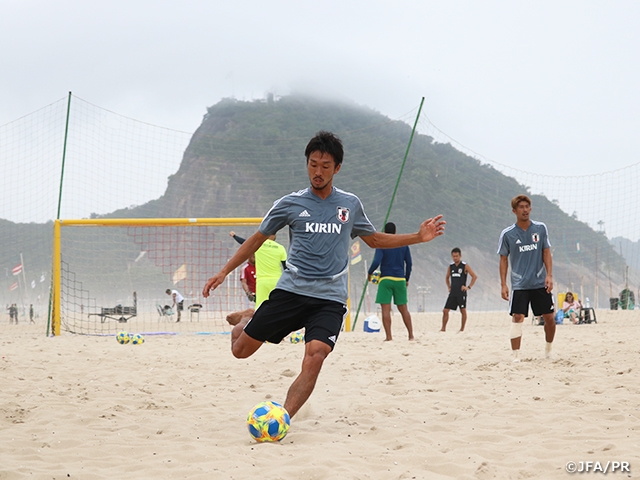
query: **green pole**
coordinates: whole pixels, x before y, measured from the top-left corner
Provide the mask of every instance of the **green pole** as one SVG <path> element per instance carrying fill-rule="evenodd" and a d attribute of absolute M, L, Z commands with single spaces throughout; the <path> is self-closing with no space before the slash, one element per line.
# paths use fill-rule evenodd
<path fill-rule="evenodd" d="M 60 220 L 61 204 L 63 188 L 63 182 L 65 165 L 67 144 L 68 136 L 70 113 L 70 107 L 72 95 L 72 92 L 69 92 L 68 97 L 67 111 L 65 129 L 64 140 L 63 145 L 62 160 L 60 181 L 59 194 L 58 204 L 57 215 L 56 219 Z"/>
<path fill-rule="evenodd" d="M 410 137 L 401 167 L 394 189 L 384 221 L 383 226 L 387 223 L 399 185 L 408 156 L 412 143 L 420 116 L 424 101 L 424 97 L 422 97 L 418 111 Z M 365 279 L 364 285 L 352 327 L 352 331 L 355 328 L 368 284 L 368 279 Z"/>
<path fill-rule="evenodd" d="M 63 188 L 63 182 L 65 165 L 67 144 L 69 127 L 70 111 L 70 107 L 72 95 L 72 92 L 69 92 L 68 97 L 65 130 L 63 144 L 62 159 L 60 181 L 57 214 L 56 219 L 59 220 L 61 211 L 61 204 Z M 52 303 L 53 293 L 51 287 L 50 289 L 48 314 L 47 329 L 47 336 L 49 336 L 51 332 L 51 323 Z M 53 285 L 53 278 L 51 278 L 51 285 Z"/>

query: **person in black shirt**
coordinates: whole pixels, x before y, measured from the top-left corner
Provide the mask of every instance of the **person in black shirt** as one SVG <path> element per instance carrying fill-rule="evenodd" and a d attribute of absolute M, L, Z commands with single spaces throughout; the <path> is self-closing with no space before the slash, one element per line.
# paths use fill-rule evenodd
<path fill-rule="evenodd" d="M 477 276 L 470 266 L 461 260 L 461 250 L 456 247 L 451 252 L 453 263 L 448 266 L 445 279 L 449 292 L 443 311 L 442 324 L 441 332 L 445 332 L 450 310 L 456 310 L 460 307 L 461 317 L 461 327 L 459 332 L 463 332 L 466 324 L 467 316 L 466 309 L 467 291 L 470 290 L 477 280 Z M 471 282 L 467 287 L 467 275 L 471 275 Z"/>

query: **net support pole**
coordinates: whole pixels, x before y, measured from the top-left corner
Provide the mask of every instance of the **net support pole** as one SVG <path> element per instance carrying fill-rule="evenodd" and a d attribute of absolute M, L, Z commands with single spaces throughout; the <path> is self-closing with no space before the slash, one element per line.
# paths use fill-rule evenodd
<path fill-rule="evenodd" d="M 70 111 L 72 93 L 70 90 L 68 97 L 63 144 L 58 202 L 56 218 L 57 220 L 54 226 L 54 240 L 53 265 L 51 279 L 49 301 L 47 329 L 47 335 L 60 335 L 60 298 L 59 283 L 60 251 L 59 247 L 60 237 L 60 228 L 59 221 L 60 217 L 66 156 L 67 145 L 69 129 Z M 56 236 L 58 245 L 57 261 L 56 258 Z M 58 270 L 56 273 L 56 262 L 58 265 Z"/>
<path fill-rule="evenodd" d="M 425 99 L 422 97 L 411 134 L 407 146 L 398 176 L 384 221 L 383 226 L 387 223 L 397 192 L 399 185 L 412 143 Z M 354 320 L 351 329 L 354 330 L 356 325 L 362 304 L 367 290 L 368 282 L 368 278 L 365 278 L 365 280 L 361 296 L 358 305 Z"/>
<path fill-rule="evenodd" d="M 67 145 L 69 127 L 70 111 L 70 107 L 72 95 L 72 92 L 69 92 L 68 97 L 67 109 L 65 127 L 62 156 L 61 170 L 59 190 L 58 206 L 57 210 L 57 214 L 56 218 L 60 219 L 61 208 L 61 204 L 63 188 L 63 184 L 65 165 Z"/>

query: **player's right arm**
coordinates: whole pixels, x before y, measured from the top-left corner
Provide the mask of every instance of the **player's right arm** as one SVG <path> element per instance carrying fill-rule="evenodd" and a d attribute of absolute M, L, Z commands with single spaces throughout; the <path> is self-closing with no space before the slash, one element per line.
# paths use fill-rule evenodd
<path fill-rule="evenodd" d="M 507 301 L 509 300 L 509 289 L 507 283 L 508 261 L 508 257 L 501 254 L 500 259 L 500 270 L 501 290 L 501 294 L 503 299 Z"/>
<path fill-rule="evenodd" d="M 215 290 L 218 286 L 222 284 L 227 275 L 240 265 L 247 261 L 251 254 L 255 253 L 262 244 L 266 241 L 268 237 L 259 231 L 258 231 L 245 241 L 231 258 L 220 271 L 210 278 L 205 285 L 202 293 L 205 298 L 209 297 L 211 290 Z"/>
<path fill-rule="evenodd" d="M 445 280 L 447 287 L 448 291 L 451 292 L 451 287 L 450 278 L 451 272 L 450 274 L 450 269 L 451 268 L 447 267 L 446 276 L 445 275 Z"/>
<path fill-rule="evenodd" d="M 243 238 L 239 236 L 233 231 L 232 230 L 229 234 L 234 240 L 240 244 L 243 244 L 246 240 Z"/>
<path fill-rule="evenodd" d="M 243 278 L 241 278 L 241 284 L 244 291 L 246 295 L 249 295 L 251 293 L 249 288 L 247 280 Z"/>

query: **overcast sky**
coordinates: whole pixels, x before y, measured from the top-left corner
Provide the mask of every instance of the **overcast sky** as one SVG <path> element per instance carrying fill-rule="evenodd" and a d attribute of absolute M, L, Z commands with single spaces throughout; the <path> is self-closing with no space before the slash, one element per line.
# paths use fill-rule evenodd
<path fill-rule="evenodd" d="M 490 160 L 531 172 L 554 174 L 562 170 L 590 174 L 638 163 L 640 120 L 640 1 L 377 1 L 190 1 L 1 0 L 0 5 L 0 126 L 66 96 L 68 91 L 96 105 L 139 120 L 190 132 L 197 128 L 206 109 L 224 97 L 246 99 L 263 98 L 267 91 L 282 95 L 297 91 L 344 97 L 396 119 L 415 108 L 425 96 L 424 114 L 444 133 Z"/>

